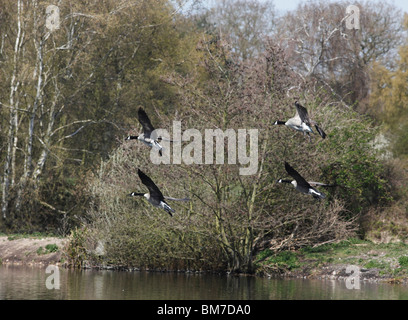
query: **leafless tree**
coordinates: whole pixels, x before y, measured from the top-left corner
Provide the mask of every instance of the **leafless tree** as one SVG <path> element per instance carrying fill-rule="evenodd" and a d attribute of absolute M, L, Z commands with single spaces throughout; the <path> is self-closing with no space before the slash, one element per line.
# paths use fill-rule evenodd
<path fill-rule="evenodd" d="M 222 40 L 227 40 L 230 44 L 234 52 L 243 60 L 255 57 L 263 50 L 263 41 L 266 36 L 270 36 L 274 29 L 276 16 L 274 4 L 272 0 L 265 1 L 249 0 L 223 0 L 215 2 L 215 6 L 207 13 L 209 22 L 213 24 L 217 33 Z"/>
<path fill-rule="evenodd" d="M 344 1 L 328 2 L 318 0 L 300 4 L 295 11 L 289 12 L 280 18 L 278 25 L 279 33 L 275 34 L 275 38 L 285 50 L 287 58 L 293 66 L 293 70 L 306 79 L 312 78 L 317 80 L 327 88 L 348 106 L 360 101 L 365 98 L 368 92 L 368 69 L 373 61 L 380 59 L 386 59 L 390 54 L 395 54 L 394 50 L 400 44 L 402 28 L 402 14 L 395 5 L 383 1 L 374 3 L 369 1 L 361 2 L 355 4 L 360 8 L 359 15 L 360 29 L 348 29 L 346 23 L 348 16 L 346 9 L 350 3 Z"/>
<path fill-rule="evenodd" d="M 229 143 L 229 138 L 224 141 L 225 164 L 168 164 L 156 165 L 151 173 L 164 192 L 179 197 L 189 196 L 192 200 L 187 204 L 179 205 L 172 219 L 140 203 L 134 207 L 119 196 L 134 189 L 138 190 L 136 172 L 138 167 L 151 168 L 149 156 L 141 144 L 121 145 L 106 164 L 101 167 L 101 173 L 90 182 L 90 188 L 94 204 L 89 212 L 102 237 L 111 234 L 108 239 L 115 239 L 114 248 L 123 252 L 119 245 L 132 240 L 124 234 L 123 226 L 132 225 L 126 232 L 137 235 L 147 233 L 154 241 L 146 245 L 149 249 L 138 247 L 137 252 L 150 252 L 136 257 L 134 263 L 149 264 L 149 257 L 157 257 L 156 263 L 171 265 L 170 256 L 182 261 L 193 261 L 199 267 L 218 268 L 220 263 L 229 270 L 250 272 L 254 270 L 254 255 L 259 249 L 270 248 L 275 251 L 340 240 L 355 233 L 355 221 L 343 218 L 345 204 L 336 199 L 329 203 L 319 202 L 279 187 L 276 182 L 284 173 L 284 159 L 289 158 L 298 163 L 309 163 L 302 166 L 308 175 L 318 177 L 321 173 L 320 166 L 301 151 L 306 150 L 316 153 L 315 146 L 309 146 L 309 141 L 286 130 L 275 130 L 271 124 L 279 117 L 293 112 L 293 100 L 287 96 L 287 91 L 301 80 L 292 72 L 283 57 L 282 51 L 271 42 L 264 43 L 266 49 L 257 59 L 242 61 L 238 58 L 231 64 L 228 43 L 207 41 L 204 37 L 197 47 L 202 56 L 194 72 L 182 75 L 174 73 L 163 79 L 180 91 L 180 104 L 176 113 L 169 116 L 161 116 L 165 123 L 170 123 L 175 118 L 182 121 L 183 128 L 193 128 L 202 133 L 209 128 L 227 129 L 254 128 L 259 129 L 258 143 L 257 172 L 249 176 L 240 176 L 239 171 L 241 164 L 227 164 Z M 206 70 L 206 80 L 198 86 L 197 78 L 202 70 Z M 331 159 L 328 153 L 318 157 L 319 161 Z M 325 105 L 324 101 L 313 112 L 321 116 L 319 110 Z M 128 212 L 135 212 L 129 217 L 137 222 L 126 222 Z M 327 115 L 322 123 L 332 126 Z M 119 230 L 115 228 L 117 218 L 121 221 Z M 339 117 L 337 125 L 345 124 Z"/>

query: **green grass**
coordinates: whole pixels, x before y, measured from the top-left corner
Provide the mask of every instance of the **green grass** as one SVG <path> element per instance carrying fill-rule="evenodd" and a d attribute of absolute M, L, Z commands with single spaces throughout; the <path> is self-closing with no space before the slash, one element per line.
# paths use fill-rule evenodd
<path fill-rule="evenodd" d="M 255 263 L 259 270 L 267 268 L 278 268 L 290 271 L 300 270 L 302 268 L 318 268 L 330 264 L 343 264 L 357 265 L 363 268 L 370 269 L 374 268 L 379 270 L 380 274 L 387 274 L 399 277 L 408 277 L 408 245 L 403 243 L 377 244 L 370 241 L 355 239 L 350 239 L 341 242 L 323 245 L 315 247 L 305 247 L 296 251 L 284 251 L 275 253 L 268 249 L 264 250 L 257 255 Z"/>
<path fill-rule="evenodd" d="M 374 269 L 386 270 L 389 266 L 390 265 L 386 263 L 378 260 L 370 260 L 362 266 L 367 269 Z"/>
<path fill-rule="evenodd" d="M 55 244 L 48 244 L 45 246 L 45 250 L 41 245 L 36 251 L 38 255 L 46 254 L 56 252 L 59 250 L 57 245 Z"/>
<path fill-rule="evenodd" d="M 268 259 L 269 263 L 275 264 L 277 267 L 290 270 L 296 269 L 299 267 L 299 263 L 298 254 L 292 251 L 282 251 L 277 254 L 272 256 Z"/>
<path fill-rule="evenodd" d="M 408 256 L 402 256 L 398 258 L 398 261 L 401 267 L 404 268 L 408 268 Z"/>

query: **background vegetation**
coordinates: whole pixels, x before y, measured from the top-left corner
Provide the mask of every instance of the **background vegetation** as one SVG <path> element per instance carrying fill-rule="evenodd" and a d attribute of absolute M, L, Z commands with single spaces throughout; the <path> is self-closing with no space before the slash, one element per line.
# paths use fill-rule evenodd
<path fill-rule="evenodd" d="M 303 3 L 294 11 L 279 15 L 271 2 L 248 0 L 219 1 L 212 9 L 197 1 L 61 1 L 57 3 L 60 11 L 59 28 L 52 31 L 46 26 L 48 1 L 20 0 L 14 2 L 1 1 L 0 22 L 0 86 L 1 232 L 48 232 L 72 238 L 69 249 L 72 265 L 79 266 L 86 259 L 100 263 L 151 268 L 253 271 L 255 255 L 264 250 L 278 251 L 316 246 L 355 237 L 384 241 L 407 238 L 406 155 L 406 63 L 407 55 L 406 18 L 395 6 L 383 0 L 378 6 L 369 1 L 361 2 L 361 30 L 347 30 L 344 20 L 347 2 L 339 1 L 329 4 L 319 1 Z M 139 143 L 122 139 L 129 133 L 138 134 L 137 109 L 141 106 L 146 110 L 155 126 L 172 132 L 172 121 L 181 121 L 183 130 L 193 127 L 203 134 L 205 129 L 258 129 L 258 172 L 251 176 L 239 176 L 240 164 L 212 165 L 151 165 L 149 149 Z M 138 167 L 152 177 L 167 196 L 192 198 L 189 203 L 175 203 L 176 214 L 172 217 L 139 199 L 126 197 L 132 191 L 145 192 L 137 174 Z M 299 99 L 329 135 L 324 141 L 314 134 L 312 141 L 285 127 L 274 127 L 273 122 L 294 116 L 294 99 Z M 290 186 L 276 184 L 278 178 L 286 178 L 283 162 L 288 160 L 306 179 L 336 184 L 335 188 L 325 189 L 328 198 L 320 202 L 295 192 Z"/>

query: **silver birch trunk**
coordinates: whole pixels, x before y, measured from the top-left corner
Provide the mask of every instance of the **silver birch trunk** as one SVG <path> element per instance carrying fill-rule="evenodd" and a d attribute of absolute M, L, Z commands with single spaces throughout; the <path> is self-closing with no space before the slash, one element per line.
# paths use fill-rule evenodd
<path fill-rule="evenodd" d="M 22 38 L 21 30 L 22 4 L 21 0 L 17 0 L 18 9 L 17 16 L 17 31 L 15 43 L 13 62 L 13 71 L 10 83 L 10 95 L 9 99 L 10 111 L 10 116 L 7 146 L 7 152 L 5 160 L 2 191 L 2 197 L 1 210 L 3 218 L 7 219 L 8 207 L 10 183 L 14 183 L 14 177 L 15 155 L 17 144 L 16 132 L 18 121 L 17 109 L 15 96 L 19 85 L 17 78 L 19 54 L 20 48 L 21 48 Z"/>
<path fill-rule="evenodd" d="M 30 178 L 32 174 L 33 150 L 33 146 L 35 123 L 36 115 L 38 106 L 42 104 L 43 74 L 43 44 L 44 40 L 38 41 L 34 35 L 34 45 L 37 54 L 37 58 L 36 67 L 33 75 L 37 77 L 36 93 L 32 108 L 30 115 L 27 144 L 27 149 L 25 158 L 24 169 L 20 182 L 17 193 L 17 197 L 15 206 L 16 212 L 19 212 L 21 205 L 22 193 L 26 186 L 27 182 Z M 37 24 L 34 20 L 34 33 L 37 31 Z"/>

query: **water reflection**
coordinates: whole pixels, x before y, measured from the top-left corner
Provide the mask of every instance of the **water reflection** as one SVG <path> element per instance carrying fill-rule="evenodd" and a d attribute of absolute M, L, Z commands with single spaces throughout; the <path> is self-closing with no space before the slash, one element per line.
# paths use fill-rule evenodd
<path fill-rule="evenodd" d="M 60 289 L 47 289 L 46 281 L 50 274 L 45 273 L 45 268 L 25 266 L 10 266 L 2 265 L 0 269 L 0 299 L 36 299 L 97 300 L 101 299 L 108 300 L 126 299 L 139 300 L 287 300 L 300 300 L 304 299 L 313 300 L 329 299 L 342 300 L 350 299 L 355 300 L 365 299 L 404 300 L 408 299 L 408 287 L 402 285 L 376 284 L 362 282 L 360 290 L 353 290 L 347 289 L 344 281 L 338 281 L 328 280 L 324 281 L 316 280 L 270 279 L 247 276 L 234 276 L 174 273 L 100 271 L 88 270 L 67 270 L 60 267 Z"/>

